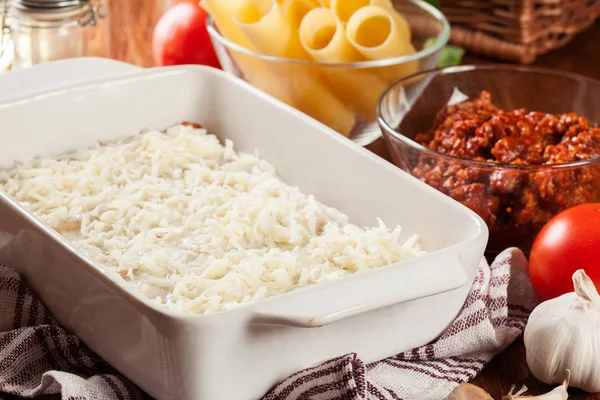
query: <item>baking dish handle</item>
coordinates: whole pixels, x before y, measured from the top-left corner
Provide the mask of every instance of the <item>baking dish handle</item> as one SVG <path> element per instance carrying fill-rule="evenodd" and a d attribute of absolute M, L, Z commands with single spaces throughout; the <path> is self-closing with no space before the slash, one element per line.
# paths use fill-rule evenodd
<path fill-rule="evenodd" d="M 470 282 L 457 255 L 445 253 L 439 255 L 431 254 L 419 258 L 344 278 L 340 281 L 325 283 L 301 290 L 288 293 L 266 301 L 254 308 L 252 323 L 299 327 L 318 327 L 376 309 L 457 289 Z"/>

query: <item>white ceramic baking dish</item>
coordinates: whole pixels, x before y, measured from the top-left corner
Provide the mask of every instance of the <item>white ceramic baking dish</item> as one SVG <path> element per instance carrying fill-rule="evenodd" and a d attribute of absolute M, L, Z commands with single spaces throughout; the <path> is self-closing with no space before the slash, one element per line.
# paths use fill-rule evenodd
<path fill-rule="evenodd" d="M 59 154 L 92 145 L 96 140 L 111 140 L 136 134 L 143 128 L 162 129 L 182 121 L 199 122 L 221 138 L 231 138 L 240 151 L 257 150 L 276 167 L 283 179 L 348 214 L 353 222 L 359 225 L 374 225 L 378 216 L 389 226 L 402 225 L 403 240 L 418 232 L 429 255 L 362 274 L 293 292 L 216 315 L 188 316 L 167 312 L 137 294 L 71 246 L 61 237 L 0 191 L 0 258 L 19 270 L 60 322 L 81 337 L 91 348 L 152 396 L 161 400 L 257 400 L 274 384 L 297 370 L 335 356 L 353 352 L 369 363 L 427 343 L 439 335 L 457 315 L 466 297 L 487 241 L 487 230 L 482 220 L 468 209 L 313 120 L 225 73 L 200 66 L 129 71 L 120 77 L 72 85 L 0 103 L 0 168 L 26 156 Z"/>

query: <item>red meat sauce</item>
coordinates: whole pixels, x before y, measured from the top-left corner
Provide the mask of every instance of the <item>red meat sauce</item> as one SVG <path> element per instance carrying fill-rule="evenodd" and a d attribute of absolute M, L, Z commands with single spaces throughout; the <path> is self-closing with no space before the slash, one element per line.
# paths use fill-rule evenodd
<path fill-rule="evenodd" d="M 600 185 L 600 167 L 594 164 L 583 167 L 560 169 L 541 168 L 533 171 L 467 166 L 459 161 L 449 161 L 423 155 L 412 172 L 415 176 L 477 212 L 486 222 L 490 231 L 490 248 L 502 248 L 515 245 L 528 249 L 538 231 L 550 218 L 566 208 L 582 203 L 598 200 Z M 592 125 L 588 120 L 574 113 L 556 115 L 522 109 L 502 110 L 492 104 L 490 93 L 484 91 L 476 98 L 446 107 L 438 112 L 431 130 L 416 136 L 415 141 L 432 150 L 464 159 L 515 165 L 554 165 L 590 159 L 600 156 L 600 128 Z"/>
<path fill-rule="evenodd" d="M 196 129 L 201 129 L 202 127 L 202 125 L 197 123 L 185 121 L 184 120 L 181 124 L 181 125 L 186 126 L 190 126 Z"/>

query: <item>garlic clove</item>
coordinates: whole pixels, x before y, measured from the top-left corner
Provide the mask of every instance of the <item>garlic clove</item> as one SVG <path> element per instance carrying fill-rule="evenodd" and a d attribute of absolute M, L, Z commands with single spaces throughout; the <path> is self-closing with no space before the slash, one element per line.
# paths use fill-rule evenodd
<path fill-rule="evenodd" d="M 472 384 L 467 383 L 459 385 L 457 388 L 456 387 L 446 400 L 493 400 L 493 398 L 484 390 Z"/>
<path fill-rule="evenodd" d="M 574 286 L 575 291 L 578 296 L 583 299 L 591 303 L 600 304 L 600 296 L 592 280 L 588 276 L 583 269 L 579 269 L 573 274 L 572 279 Z"/>
<path fill-rule="evenodd" d="M 523 389 L 522 389 L 514 395 L 509 394 L 509 395 L 503 397 L 502 400 L 517 400 L 521 399 L 540 400 L 568 400 L 568 391 L 567 391 L 570 381 L 570 370 L 566 370 L 566 377 L 562 384 L 551 391 L 545 394 L 537 396 L 524 396 L 518 395 L 524 393 Z"/>
<path fill-rule="evenodd" d="M 522 394 L 526 393 L 528 390 L 527 386 L 523 385 L 517 392 L 513 393 L 515 388 L 515 385 L 512 385 L 512 386 L 508 394 L 509 395 L 502 397 L 504 398 L 508 397 L 509 398 L 514 398 L 519 396 Z"/>

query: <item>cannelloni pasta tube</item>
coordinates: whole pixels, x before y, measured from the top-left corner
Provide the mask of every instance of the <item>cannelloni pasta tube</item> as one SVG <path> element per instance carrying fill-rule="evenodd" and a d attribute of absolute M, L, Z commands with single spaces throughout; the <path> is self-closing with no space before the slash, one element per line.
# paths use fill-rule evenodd
<path fill-rule="evenodd" d="M 290 95 L 277 80 L 276 76 L 269 70 L 264 62 L 257 58 L 232 50 L 230 54 L 248 82 L 267 93 L 292 106 L 295 106 Z M 250 42 L 243 34 L 239 28 L 234 22 L 234 15 L 241 9 L 244 4 L 245 0 L 202 0 L 201 5 L 213 18 L 217 27 L 222 35 L 229 40 L 250 50 L 255 50 Z"/>
<path fill-rule="evenodd" d="M 311 10 L 303 19 L 299 29 L 299 37 L 304 48 L 316 61 L 333 63 L 352 62 L 364 60 L 363 56 L 356 50 L 348 40 L 343 26 L 330 9 L 322 7 Z M 377 75 L 370 71 L 339 67 L 328 67 L 324 69 L 326 76 L 336 90 L 336 93 L 360 115 L 363 120 L 370 121 L 374 119 L 376 114 L 376 102 L 387 86 Z"/>
<path fill-rule="evenodd" d="M 253 50 L 252 46 L 246 37 L 242 33 L 240 29 L 236 25 L 233 20 L 234 15 L 237 14 L 243 5 L 245 0 L 201 0 L 200 4 L 212 17 L 221 34 L 230 41 L 247 48 Z"/>
<path fill-rule="evenodd" d="M 410 43 L 405 40 L 389 10 L 379 6 L 366 6 L 356 11 L 349 19 L 346 27 L 348 39 L 352 44 L 366 59 L 373 60 L 380 60 L 398 57 L 409 53 L 410 49 L 409 47 Z"/>
<path fill-rule="evenodd" d="M 344 23 L 347 23 L 353 14 L 361 8 L 371 5 L 379 6 L 389 11 L 391 16 L 395 19 L 399 31 L 404 39 L 410 44 L 411 38 L 411 34 L 409 25 L 403 16 L 395 10 L 391 0 L 330 0 L 330 7 L 338 19 Z"/>
<path fill-rule="evenodd" d="M 356 122 L 353 112 L 332 91 L 317 68 L 293 63 L 287 65 L 274 62 L 268 65 L 277 75 L 283 77 L 292 99 L 298 109 L 315 118 L 346 136 L 350 134 Z M 235 23 L 258 52 L 278 57 L 301 60 L 310 60 L 311 58 L 301 45 L 297 32 L 283 13 L 278 3 L 274 0 L 246 0 L 243 6 L 234 18 Z"/>
<path fill-rule="evenodd" d="M 340 21 L 344 23 L 347 23 L 351 16 L 359 9 L 368 5 L 371 5 L 372 0 L 329 0 L 329 7 Z"/>
<path fill-rule="evenodd" d="M 414 53 L 415 49 L 402 35 L 401 29 L 389 9 L 380 6 L 370 5 L 358 9 L 350 18 L 346 27 L 346 32 L 350 43 L 368 60 L 380 60 L 394 58 Z M 417 71 L 418 64 L 414 61 L 400 65 L 387 67 L 383 71 L 382 76 L 387 82 L 399 79 Z"/>
<path fill-rule="evenodd" d="M 307 13 L 316 8 L 321 6 L 316 0 L 281 0 L 280 6 L 282 11 L 284 15 L 288 20 L 294 29 L 298 29 L 301 22 Z"/>
<path fill-rule="evenodd" d="M 299 38 L 304 48 L 316 61 L 323 62 L 351 62 L 366 60 L 349 41 L 341 22 L 337 20 L 332 11 L 327 8 L 321 7 L 314 9 L 306 14 L 299 28 Z"/>
<path fill-rule="evenodd" d="M 293 27 L 284 15 L 279 5 L 273 0 L 246 0 L 234 18 L 235 23 L 250 42 L 259 52 L 273 56 L 299 60 L 304 60 L 308 58 L 299 41 L 296 33 Z"/>

